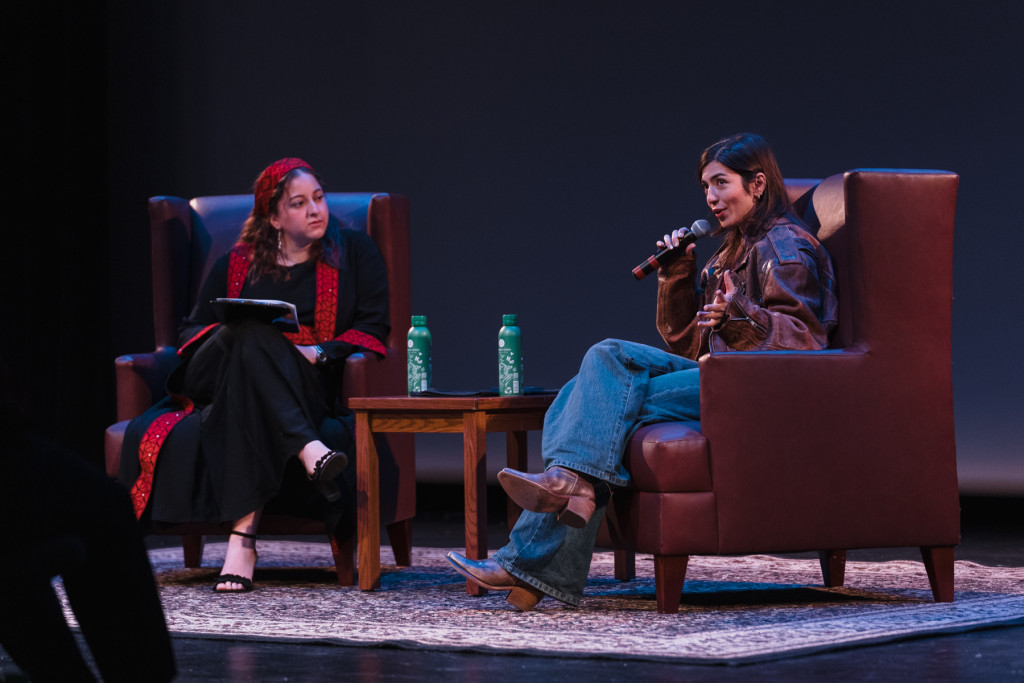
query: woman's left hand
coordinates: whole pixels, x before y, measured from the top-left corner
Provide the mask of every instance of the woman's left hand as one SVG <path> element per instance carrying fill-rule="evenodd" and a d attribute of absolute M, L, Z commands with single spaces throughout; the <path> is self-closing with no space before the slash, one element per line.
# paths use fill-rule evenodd
<path fill-rule="evenodd" d="M 301 354 L 312 364 L 316 364 L 318 355 L 314 346 L 308 346 L 296 345 L 296 347 Z"/>
<path fill-rule="evenodd" d="M 730 270 L 723 273 L 724 292 L 720 289 L 716 291 L 714 300 L 697 313 L 697 326 L 704 328 L 715 328 L 722 324 L 726 316 L 726 311 L 738 288 Z"/>

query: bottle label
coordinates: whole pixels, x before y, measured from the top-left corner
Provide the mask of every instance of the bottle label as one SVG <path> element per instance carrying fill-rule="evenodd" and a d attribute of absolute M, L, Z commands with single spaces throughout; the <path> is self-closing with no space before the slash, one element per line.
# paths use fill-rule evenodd
<path fill-rule="evenodd" d="M 514 350 L 506 347 L 503 340 L 499 340 L 499 395 L 519 395 L 522 391 L 522 370 L 521 355 Z"/>
<path fill-rule="evenodd" d="M 431 377 L 431 358 L 426 350 L 415 345 L 413 341 L 409 339 L 408 346 L 408 389 L 409 393 L 421 391 L 425 391 L 429 388 Z"/>

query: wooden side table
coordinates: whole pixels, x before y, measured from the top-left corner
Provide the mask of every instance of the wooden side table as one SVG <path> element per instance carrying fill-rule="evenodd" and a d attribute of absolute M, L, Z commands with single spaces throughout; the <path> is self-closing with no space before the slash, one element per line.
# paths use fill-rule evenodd
<path fill-rule="evenodd" d="M 409 397 L 405 396 L 351 397 L 347 405 L 355 412 L 357 449 L 358 581 L 360 590 L 379 589 L 380 574 L 379 462 L 373 435 L 377 433 L 399 432 L 410 433 L 462 433 L 464 446 L 464 478 L 466 557 L 485 560 L 487 551 L 486 496 L 486 433 L 491 432 L 506 432 L 507 466 L 525 471 L 527 464 L 526 431 L 542 429 L 545 414 L 555 395 L 498 397 Z M 467 593 L 480 596 L 487 591 L 467 581 Z M 512 525 L 519 513 L 510 507 L 509 520 Z"/>

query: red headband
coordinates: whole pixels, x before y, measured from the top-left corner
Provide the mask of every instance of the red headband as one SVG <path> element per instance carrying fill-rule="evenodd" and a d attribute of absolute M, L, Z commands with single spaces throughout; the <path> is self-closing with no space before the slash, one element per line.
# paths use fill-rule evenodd
<path fill-rule="evenodd" d="M 255 197 L 254 211 L 256 215 L 268 216 L 271 210 L 270 202 L 275 189 L 283 177 L 296 168 L 305 168 L 312 173 L 313 169 L 304 160 L 297 158 L 283 158 L 273 163 L 265 169 L 256 180 L 254 191 Z"/>

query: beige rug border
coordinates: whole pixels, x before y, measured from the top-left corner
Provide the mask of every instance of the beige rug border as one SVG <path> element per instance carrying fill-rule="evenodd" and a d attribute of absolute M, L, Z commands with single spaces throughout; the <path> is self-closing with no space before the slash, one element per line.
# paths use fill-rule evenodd
<path fill-rule="evenodd" d="M 395 614 L 401 597 L 403 573 L 443 567 L 446 548 L 414 547 L 412 570 L 396 569 L 390 548 L 382 546 L 381 561 L 385 572 L 382 590 L 370 592 L 323 582 L 302 588 L 287 585 L 289 575 L 304 568 L 332 573 L 333 562 L 328 543 L 261 540 L 256 592 L 237 596 L 194 595 L 202 607 L 210 599 L 213 611 L 221 605 L 260 611 L 260 596 L 307 591 L 328 600 L 354 600 L 369 609 L 387 611 L 388 627 L 363 634 L 353 622 L 318 624 L 317 634 L 296 636 L 290 621 L 267 625 L 260 633 L 243 633 L 212 617 L 206 626 L 201 618 L 183 623 L 171 613 L 167 618 L 174 637 L 332 644 L 356 647 L 395 647 L 411 649 L 561 657 L 588 657 L 704 664 L 747 663 L 1024 622 L 1024 568 L 993 568 L 959 560 L 955 567 L 958 594 L 954 603 L 932 603 L 923 563 L 910 561 L 848 562 L 844 589 L 822 589 L 818 560 L 781 558 L 773 556 L 693 556 L 687 571 L 688 584 L 699 580 L 750 582 L 752 572 L 770 568 L 786 577 L 787 585 L 843 594 L 882 590 L 877 583 L 897 585 L 903 593 L 913 593 L 910 603 L 882 604 L 870 614 L 838 617 L 810 609 L 798 622 L 757 624 L 713 633 L 669 634 L 672 624 L 658 620 L 686 619 L 688 614 L 662 615 L 631 611 L 626 616 L 649 627 L 632 635 L 645 641 L 636 653 L 601 646 L 592 631 L 621 601 L 601 589 L 622 585 L 626 592 L 653 577 L 653 559 L 648 555 L 637 555 L 638 582 L 611 583 L 613 561 L 612 552 L 595 552 L 590 581 L 604 582 L 597 598 L 587 595 L 579 609 L 546 599 L 535 613 L 518 613 L 507 606 L 499 593 L 480 598 L 466 596 L 453 570 L 443 589 L 454 618 L 472 622 L 472 638 L 462 638 L 433 624 L 419 624 Z M 223 559 L 224 543 L 207 544 L 202 569 L 183 570 L 181 548 L 160 548 L 149 551 L 157 574 L 174 574 L 213 579 Z M 558 642 L 539 648 L 525 644 L 531 628 L 552 630 L 551 618 L 560 632 Z M 1016 581 L 1016 593 L 985 594 L 984 589 L 996 574 L 1001 585 Z M 653 585 L 643 609 L 653 608 Z M 196 584 L 200 590 L 209 591 L 209 583 Z M 261 574 L 279 577 L 260 582 Z M 301 567 L 294 566 L 296 556 L 304 559 Z M 313 610 L 316 602 L 303 603 Z"/>

